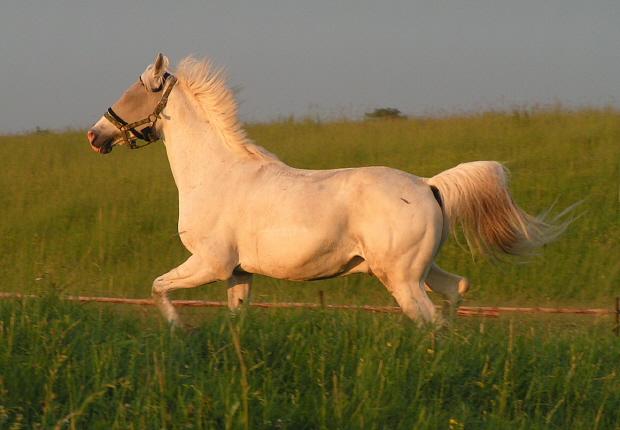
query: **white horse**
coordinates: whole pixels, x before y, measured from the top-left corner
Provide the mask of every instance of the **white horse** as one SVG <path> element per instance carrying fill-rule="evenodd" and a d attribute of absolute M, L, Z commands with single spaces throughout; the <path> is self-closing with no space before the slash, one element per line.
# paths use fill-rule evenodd
<path fill-rule="evenodd" d="M 163 139 L 179 195 L 178 231 L 183 244 L 192 254 L 186 262 L 155 279 L 152 288 L 153 297 L 167 320 L 175 326 L 181 322 L 167 295 L 174 290 L 194 287 L 220 280 L 229 280 L 228 303 L 232 310 L 248 299 L 253 273 L 288 280 L 317 280 L 361 272 L 376 276 L 393 296 L 407 316 L 423 323 L 440 319 L 424 287 L 441 294 L 454 308 L 470 285 L 466 279 L 440 269 L 434 261 L 452 226 L 461 223 L 470 248 L 485 253 L 523 254 L 552 240 L 565 229 L 567 222 L 555 225 L 526 213 L 513 202 L 507 186 L 507 170 L 495 161 L 483 161 L 461 164 L 428 179 L 386 167 L 370 167 L 328 170 L 304 170 L 291 167 L 247 138 L 238 121 L 236 103 L 221 74 L 205 62 L 186 57 L 173 75 L 167 72 L 169 60 L 160 53 L 141 76 L 86 134 L 92 147 L 98 153 L 109 153 L 116 144 L 134 144 L 137 138 L 149 141 Z"/>

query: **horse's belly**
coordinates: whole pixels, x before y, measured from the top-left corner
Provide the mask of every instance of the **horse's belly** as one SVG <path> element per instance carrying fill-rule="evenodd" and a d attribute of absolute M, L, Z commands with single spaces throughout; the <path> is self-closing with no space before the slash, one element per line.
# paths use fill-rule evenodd
<path fill-rule="evenodd" d="M 256 240 L 256 246 L 240 255 L 240 265 L 243 270 L 280 279 L 297 280 L 305 280 L 327 278 L 350 272 L 364 260 L 359 257 L 354 242 L 337 236 L 317 238 L 316 232 L 293 231 L 276 231 L 272 230 L 267 234 L 259 235 Z"/>
<path fill-rule="evenodd" d="M 285 280 L 300 281 L 327 279 L 352 273 L 366 273 L 368 269 L 366 262 L 360 256 L 353 256 L 345 259 L 318 258 L 310 263 L 301 264 L 297 264 L 282 262 L 276 264 L 268 263 L 259 265 L 247 264 L 241 264 L 241 269 L 248 272 Z"/>

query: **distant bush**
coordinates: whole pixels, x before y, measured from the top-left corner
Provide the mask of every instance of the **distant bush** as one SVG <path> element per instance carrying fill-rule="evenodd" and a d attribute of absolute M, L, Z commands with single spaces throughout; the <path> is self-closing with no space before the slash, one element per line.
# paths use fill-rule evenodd
<path fill-rule="evenodd" d="M 399 109 L 386 107 L 388 108 L 378 108 L 371 112 L 365 113 L 365 117 L 369 119 L 401 119 L 405 117 Z"/>
<path fill-rule="evenodd" d="M 51 133 L 51 130 L 46 128 L 41 128 L 43 127 L 36 126 L 34 130 L 34 133 L 38 135 L 46 135 Z"/>

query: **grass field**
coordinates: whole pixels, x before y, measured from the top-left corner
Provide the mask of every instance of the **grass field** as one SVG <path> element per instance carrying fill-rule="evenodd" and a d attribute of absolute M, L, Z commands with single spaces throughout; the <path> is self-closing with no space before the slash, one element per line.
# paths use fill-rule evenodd
<path fill-rule="evenodd" d="M 573 317 L 462 319 L 440 334 L 418 329 L 400 316 L 318 311 L 252 310 L 232 320 L 225 310 L 185 311 L 198 329 L 171 335 L 155 311 L 58 302 L 56 294 L 72 294 L 147 297 L 153 278 L 183 261 L 187 255 L 176 234 L 176 190 L 160 143 L 138 152 L 118 149 L 104 158 L 91 152 L 82 133 L 0 136 L 0 208 L 0 272 L 3 291 L 37 293 L 50 296 L 45 300 L 0 303 L 0 428 L 110 428 L 336 428 L 620 428 L 620 341 L 612 336 L 610 318 Z M 557 199 L 558 210 L 584 198 L 579 218 L 561 239 L 527 262 L 495 263 L 472 257 L 452 241 L 442 252 L 440 265 L 471 279 L 473 287 L 466 304 L 570 305 L 611 307 L 613 297 L 620 294 L 620 112 L 611 109 L 571 111 L 551 109 L 389 121 L 343 122 L 288 121 L 248 126 L 249 136 L 294 166 L 321 169 L 347 166 L 388 165 L 428 177 L 464 161 L 491 159 L 505 162 L 512 171 L 515 200 L 531 213 L 543 211 Z M 252 297 L 260 301 L 317 301 L 317 290 L 324 289 L 328 303 L 393 304 L 388 292 L 370 277 L 356 276 L 314 283 L 293 283 L 258 277 Z M 216 284 L 173 295 L 177 298 L 225 299 L 224 285 Z"/>
<path fill-rule="evenodd" d="M 464 318 L 454 329 L 436 334 L 418 329 L 402 316 L 327 312 L 253 310 L 233 321 L 226 311 L 204 310 L 202 322 L 193 332 L 171 334 L 162 321 L 151 314 L 94 306 L 69 305 L 50 298 L 44 302 L 0 303 L 0 370 L 0 428 L 22 423 L 23 428 L 152 428 L 245 428 L 322 428 L 407 429 L 510 428 L 520 429 L 551 428 L 617 428 L 620 422 L 620 341 L 609 333 L 609 321 L 561 319 L 481 320 Z"/>

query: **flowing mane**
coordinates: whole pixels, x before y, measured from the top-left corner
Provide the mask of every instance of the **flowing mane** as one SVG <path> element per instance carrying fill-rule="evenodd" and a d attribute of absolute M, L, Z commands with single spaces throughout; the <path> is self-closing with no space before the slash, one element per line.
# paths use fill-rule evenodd
<path fill-rule="evenodd" d="M 265 149 L 255 144 L 248 138 L 237 117 L 237 104 L 232 92 L 227 86 L 224 71 L 220 69 L 215 69 L 209 60 L 198 60 L 190 56 L 181 60 L 176 71 L 177 78 L 186 85 L 209 121 L 220 134 L 226 145 L 236 152 L 254 158 L 277 161 L 277 157 Z"/>

